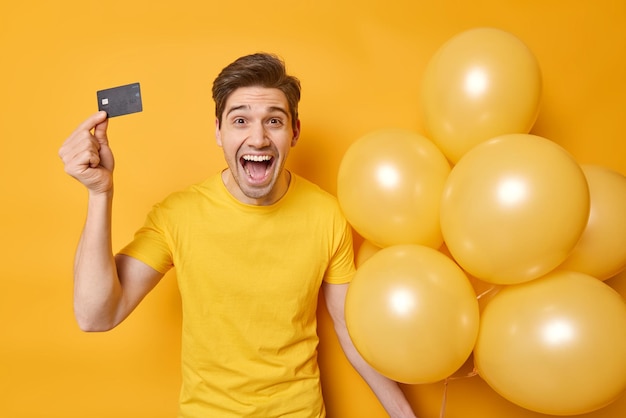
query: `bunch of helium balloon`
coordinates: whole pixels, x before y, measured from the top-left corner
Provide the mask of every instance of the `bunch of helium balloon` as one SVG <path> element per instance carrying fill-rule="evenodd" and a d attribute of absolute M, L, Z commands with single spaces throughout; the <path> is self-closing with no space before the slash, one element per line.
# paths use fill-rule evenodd
<path fill-rule="evenodd" d="M 499 394 L 519 406 L 545 414 L 572 415 L 598 410 L 618 398 L 626 388 L 626 303 L 620 295 L 603 281 L 626 269 L 626 177 L 605 167 L 578 164 L 566 150 L 550 140 L 529 133 L 537 117 L 542 86 L 540 69 L 535 57 L 519 39 L 507 32 L 490 28 L 477 28 L 458 34 L 442 46 L 429 62 L 422 84 L 422 105 L 428 138 L 410 131 L 388 129 L 371 133 L 354 142 L 343 157 L 338 173 L 337 198 L 350 224 L 365 240 L 357 255 L 357 273 L 348 290 L 345 312 L 348 329 L 358 351 L 372 367 L 394 380 L 411 384 L 436 382 L 448 378 L 473 355 L 475 372 Z"/>

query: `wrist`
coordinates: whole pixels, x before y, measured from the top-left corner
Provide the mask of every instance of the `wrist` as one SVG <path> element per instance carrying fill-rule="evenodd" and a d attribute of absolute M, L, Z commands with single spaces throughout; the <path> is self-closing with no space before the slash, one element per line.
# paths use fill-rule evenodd
<path fill-rule="evenodd" d="M 89 206 L 93 206 L 98 207 L 102 206 L 109 207 L 112 205 L 113 195 L 113 188 L 101 191 L 95 190 L 88 190 L 88 198 Z"/>

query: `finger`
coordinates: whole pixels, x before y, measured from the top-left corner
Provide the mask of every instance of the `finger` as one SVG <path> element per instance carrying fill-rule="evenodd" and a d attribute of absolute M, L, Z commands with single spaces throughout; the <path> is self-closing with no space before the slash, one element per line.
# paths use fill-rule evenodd
<path fill-rule="evenodd" d="M 96 127 L 99 124 L 107 120 L 107 113 L 104 111 L 100 111 L 91 115 L 78 126 L 75 132 L 82 131 L 90 131 Z"/>
<path fill-rule="evenodd" d="M 82 122 L 63 143 L 59 151 L 59 155 L 63 158 L 63 155 L 68 153 L 72 149 L 78 147 L 85 146 L 84 143 L 87 139 L 95 142 L 97 147 L 101 147 L 99 141 L 95 139 L 91 132 L 97 125 L 107 121 L 107 116 L 106 112 L 102 111 L 92 115 Z M 104 128 L 106 134 L 106 125 Z"/>
<path fill-rule="evenodd" d="M 97 151 L 90 149 L 86 149 L 71 155 L 67 155 L 63 162 L 64 162 L 65 172 L 76 178 L 80 178 L 88 170 L 92 168 L 97 168 L 100 164 L 100 157 Z"/>
<path fill-rule="evenodd" d="M 85 150 L 93 148 L 97 151 L 100 147 L 100 143 L 87 131 L 80 132 L 80 134 L 76 133 L 68 138 L 62 145 L 59 151 L 59 154 L 62 159 L 67 158 L 72 158 L 77 154 Z"/>
<path fill-rule="evenodd" d="M 94 132 L 94 136 L 100 144 L 106 144 L 108 143 L 107 132 L 108 122 L 109 118 L 105 118 L 104 120 L 95 125 Z M 106 116 L 106 111 L 105 114 Z"/>
<path fill-rule="evenodd" d="M 88 161 L 89 167 L 93 168 L 97 168 L 100 164 L 101 161 L 100 154 L 96 152 L 93 152 L 89 154 L 89 159 Z"/>

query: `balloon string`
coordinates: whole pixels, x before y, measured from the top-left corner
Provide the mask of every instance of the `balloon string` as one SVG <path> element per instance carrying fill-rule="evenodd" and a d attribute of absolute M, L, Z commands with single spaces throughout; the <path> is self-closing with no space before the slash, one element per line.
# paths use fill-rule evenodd
<path fill-rule="evenodd" d="M 444 381 L 444 386 L 442 403 L 440 411 L 440 418 L 445 418 L 446 404 L 447 406 L 448 384 L 451 379 L 452 380 L 467 378 L 472 377 L 478 375 L 478 371 L 475 367 L 471 372 L 463 376 L 451 377 L 447 377 Z"/>
<path fill-rule="evenodd" d="M 495 286 L 493 286 L 487 290 L 483 292 L 476 297 L 476 299 L 479 299 L 489 293 L 493 291 L 497 286 L 493 285 Z"/>
<path fill-rule="evenodd" d="M 449 380 L 455 380 L 459 379 L 468 378 L 478 375 L 478 372 L 476 368 L 474 368 L 471 372 L 466 374 L 467 375 L 452 377 L 453 376 L 446 378 L 446 382 Z"/>
<path fill-rule="evenodd" d="M 449 378 L 446 378 L 444 382 L 444 387 L 442 403 L 440 411 L 440 417 L 438 418 L 443 418 L 445 417 L 445 413 L 447 401 L 447 397 L 448 385 Z"/>

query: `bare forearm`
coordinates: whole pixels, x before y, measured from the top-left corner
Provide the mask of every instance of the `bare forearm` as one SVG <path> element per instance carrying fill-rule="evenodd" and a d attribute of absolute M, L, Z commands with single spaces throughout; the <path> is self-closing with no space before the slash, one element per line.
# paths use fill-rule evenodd
<path fill-rule="evenodd" d="M 76 253 L 74 268 L 74 306 L 76 318 L 81 329 L 88 331 L 100 331 L 109 329 L 116 324 L 116 308 L 120 298 L 121 288 L 112 251 L 111 226 L 112 191 L 104 194 L 90 194 L 86 221 Z"/>
<path fill-rule="evenodd" d="M 345 354 L 352 365 L 370 387 L 383 407 L 391 418 L 414 418 L 415 416 L 411 406 L 405 396 L 398 384 L 398 383 L 382 375 L 372 368 L 360 355 L 354 347 L 351 341 L 346 341 L 347 334 L 340 341 Z"/>

